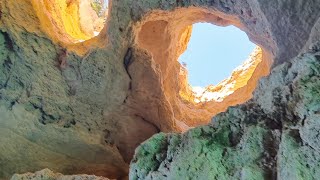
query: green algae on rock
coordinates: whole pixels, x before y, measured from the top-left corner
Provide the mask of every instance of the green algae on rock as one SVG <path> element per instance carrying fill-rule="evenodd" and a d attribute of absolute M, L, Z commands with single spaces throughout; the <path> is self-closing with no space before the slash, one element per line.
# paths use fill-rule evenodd
<path fill-rule="evenodd" d="M 151 140 L 152 144 L 145 144 L 144 150 L 139 150 L 132 164 L 131 178 L 173 177 L 224 178 L 266 179 L 276 177 L 285 178 L 316 177 L 317 173 L 319 143 L 318 134 L 318 75 L 317 55 L 308 54 L 291 64 L 291 58 L 305 52 L 309 46 L 319 40 L 320 4 L 317 0 L 310 1 L 298 0 L 244 0 L 240 1 L 230 0 L 115 0 L 110 3 L 110 9 L 105 27 L 98 36 L 81 42 L 89 37 L 82 36 L 79 27 L 77 1 L 55 0 L 0 0 L 0 178 L 7 179 L 15 173 L 23 173 L 47 168 L 66 174 L 89 174 L 102 175 L 111 178 L 126 178 L 135 147 L 155 133 L 182 131 L 184 123 L 191 126 L 209 122 L 213 115 L 205 109 L 195 107 L 185 103 L 179 99 L 179 74 L 180 66 L 176 56 L 186 48 L 187 35 L 180 41 L 181 31 L 187 29 L 189 33 L 191 24 L 197 22 L 207 22 L 222 26 L 235 25 L 247 33 L 251 40 L 259 45 L 263 50 L 263 59 L 267 61 L 257 72 L 266 71 L 272 66 L 277 67 L 269 78 L 262 80 L 254 99 L 243 105 L 231 108 L 226 113 L 218 115 L 214 120 L 213 125 L 196 128 L 183 135 L 177 134 L 161 134 Z M 237 101 L 230 104 L 226 103 L 225 108 L 242 102 Z M 209 115 L 200 122 L 199 115 Z M 155 50 L 145 45 L 151 42 Z M 319 50 L 319 46 L 314 46 L 312 50 Z M 155 37 L 154 30 L 159 33 Z M 195 123 L 190 125 L 188 121 Z"/>
<path fill-rule="evenodd" d="M 245 104 L 229 108 L 227 112 L 220 114 L 213 118 L 213 124 L 192 129 L 183 134 L 164 134 L 156 135 L 137 148 L 135 156 L 130 167 L 130 179 L 258 179 L 317 179 L 320 173 L 319 145 L 319 139 L 317 135 L 320 131 L 319 120 L 319 100 L 320 96 L 318 90 L 320 74 L 320 57 L 318 52 L 310 52 L 282 65 L 275 67 L 270 76 L 261 80 L 259 87 L 255 92 L 254 98 Z M 157 150 L 150 150 L 144 147 L 157 147 Z M 152 160 L 157 162 L 152 164 L 144 163 Z M 179 141 L 171 142 L 171 140 L 178 137 Z"/>

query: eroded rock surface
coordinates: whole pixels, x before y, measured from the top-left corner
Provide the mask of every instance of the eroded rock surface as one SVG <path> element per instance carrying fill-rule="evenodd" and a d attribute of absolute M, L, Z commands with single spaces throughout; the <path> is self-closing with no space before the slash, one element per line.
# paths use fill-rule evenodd
<path fill-rule="evenodd" d="M 110 180 L 107 178 L 103 177 L 99 177 L 92 175 L 63 175 L 59 173 L 55 173 L 52 171 L 48 169 L 45 169 L 34 173 L 16 174 L 10 179 L 13 180 Z"/>
<path fill-rule="evenodd" d="M 127 176 L 130 161 L 134 153 L 134 149 L 142 142 L 158 132 L 178 132 L 200 124 L 206 124 L 214 114 L 224 111 L 228 106 L 240 104 L 250 99 L 251 92 L 242 91 L 234 96 L 247 96 L 230 104 L 226 101 L 222 109 L 216 110 L 205 104 L 199 106 L 183 101 L 179 94 L 181 89 L 187 89 L 185 84 L 181 83 L 179 73 L 181 66 L 176 59 L 185 50 L 191 30 L 192 23 L 201 22 L 209 22 L 220 26 L 234 25 L 246 32 L 251 40 L 262 48 L 262 63 L 252 77 L 255 82 L 249 87 L 253 86 L 261 76 L 267 75 L 272 64 L 277 66 L 306 51 L 319 37 L 319 27 L 320 5 L 319 1 L 275 0 L 266 1 L 260 0 L 242 1 L 222 0 L 216 1 L 191 0 L 169 1 L 157 0 L 113 0 L 110 4 L 106 25 L 98 36 L 90 39 L 91 28 L 86 32 L 82 29 L 83 23 L 91 27 L 91 19 L 82 21 L 79 15 L 79 1 L 67 0 L 1 0 L 0 5 L 0 154 L 0 178 L 9 178 L 15 173 L 32 172 L 46 168 L 65 174 L 93 174 L 110 178 L 121 178 Z M 265 88 L 261 88 L 261 97 L 255 97 L 251 107 L 240 111 L 245 115 L 260 108 L 267 114 L 274 111 L 271 101 L 276 95 L 283 96 L 284 92 L 273 92 L 271 88 L 276 86 L 272 84 L 281 80 L 282 76 L 278 73 L 279 77 L 275 77 Z M 253 125 L 251 133 L 262 137 L 272 132 L 272 144 L 276 143 L 279 136 L 286 138 L 280 130 L 269 129 L 263 125 Z M 306 123 L 307 130 L 301 134 L 301 139 L 308 142 L 314 148 L 318 147 L 316 139 L 308 141 L 308 137 L 316 137 L 316 131 Z M 297 144 L 284 144 L 279 140 L 284 153 L 295 148 Z M 241 127 L 234 127 L 233 132 L 242 131 L 248 124 Z M 232 125 L 228 126 L 220 132 L 228 134 Z M 225 118 L 226 122 L 217 122 L 231 124 L 233 118 Z M 167 135 L 160 134 L 159 144 Z M 208 134 L 214 133 L 210 126 Z M 251 139 L 259 144 L 260 139 Z M 296 149 L 297 155 L 302 149 Z M 308 113 L 305 118 L 312 118 Z M 317 50 L 319 45 L 311 48 Z M 253 171 L 249 167 L 248 174 Z M 276 115 L 282 118 L 282 114 Z"/>
<path fill-rule="evenodd" d="M 137 148 L 135 157 L 131 164 L 130 179 L 260 179 L 318 179 L 320 172 L 319 167 L 320 163 L 319 154 L 319 140 L 318 136 L 320 129 L 318 121 L 320 108 L 319 104 L 320 96 L 319 92 L 320 78 L 320 52 L 306 54 L 290 62 L 285 63 L 273 69 L 269 77 L 261 80 L 258 88 L 255 92 L 254 98 L 245 104 L 229 108 L 226 112 L 220 114 L 213 118 L 211 124 L 193 129 L 183 134 L 157 134 Z"/>

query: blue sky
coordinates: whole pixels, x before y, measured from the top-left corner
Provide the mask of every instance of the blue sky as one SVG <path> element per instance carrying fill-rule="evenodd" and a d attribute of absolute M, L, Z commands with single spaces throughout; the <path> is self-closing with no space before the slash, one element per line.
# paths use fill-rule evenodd
<path fill-rule="evenodd" d="M 180 63 L 185 62 L 189 73 L 189 84 L 193 86 L 199 86 L 204 87 L 210 84 L 217 84 L 226 78 L 230 76 L 233 70 L 244 62 L 252 52 L 256 45 L 250 41 L 245 33 L 239 29 L 233 26 L 223 27 L 218 26 L 207 23 L 197 23 L 193 25 L 193 31 L 187 50 L 180 56 L 179 61 Z"/>
<path fill-rule="evenodd" d="M 105 0 L 104 3 L 104 8 L 107 8 L 108 4 L 108 0 Z"/>

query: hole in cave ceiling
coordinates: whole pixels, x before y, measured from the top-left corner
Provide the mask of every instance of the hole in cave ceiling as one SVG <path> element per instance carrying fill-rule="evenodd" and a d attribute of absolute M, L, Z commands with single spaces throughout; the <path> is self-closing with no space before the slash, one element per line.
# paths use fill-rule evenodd
<path fill-rule="evenodd" d="M 193 92 L 195 103 L 205 102 L 214 100 L 219 102 L 223 100 L 226 96 L 235 91 L 237 83 L 231 79 L 236 75 L 241 78 L 241 76 L 251 76 L 253 72 L 247 72 L 250 70 L 250 66 L 254 68 L 261 60 L 261 58 L 249 58 L 256 55 L 261 49 L 251 42 L 247 36 L 246 33 L 234 26 L 221 27 L 213 25 L 209 23 L 196 23 L 193 24 L 191 37 L 185 52 L 180 55 L 179 60 L 182 66 L 181 71 L 186 74 L 189 85 Z M 247 77 L 241 80 L 244 84 L 248 79 Z M 240 76 L 237 72 L 241 72 Z"/>
<path fill-rule="evenodd" d="M 193 25 L 191 38 L 186 51 L 179 58 L 180 63 L 186 65 L 189 73 L 188 75 L 189 85 L 196 86 L 205 87 L 209 85 L 215 85 L 228 77 L 232 71 L 246 60 L 255 47 L 255 44 L 250 41 L 245 33 L 239 29 L 233 26 L 223 27 L 216 26 L 209 23 L 197 23 Z"/>
<path fill-rule="evenodd" d="M 92 38 L 100 34 L 100 33 L 104 27 L 107 19 L 109 8 L 109 0 L 80 0 L 79 3 L 79 15 L 80 29 L 84 34 L 83 38 L 77 38 L 79 42 L 83 42 L 84 41 Z"/>
<path fill-rule="evenodd" d="M 44 0 L 44 4 L 43 6 L 44 10 L 40 7 L 39 11 L 43 11 L 43 15 L 46 16 L 50 15 L 49 19 L 53 22 L 53 26 L 61 30 L 60 34 L 64 35 L 70 39 L 72 43 L 82 42 L 90 39 L 98 35 L 102 30 L 105 26 L 108 14 L 110 0 L 53 0 L 55 1 L 48 0 Z M 49 20 L 43 20 L 47 22 Z"/>
<path fill-rule="evenodd" d="M 243 25 L 239 19 L 216 12 L 208 12 L 207 10 L 190 8 L 188 9 L 182 9 L 168 13 L 165 12 L 152 14 L 136 27 L 136 42 L 139 48 L 144 49 L 150 56 L 144 60 L 150 60 L 159 79 L 159 88 L 170 103 L 178 129 L 186 130 L 190 127 L 194 127 L 199 125 L 208 123 L 212 117 L 221 112 L 225 111 L 228 107 L 243 103 L 252 98 L 253 93 L 257 86 L 260 78 L 269 74 L 270 67 L 272 63 L 272 55 L 257 39 L 248 28 Z M 193 72 L 199 72 L 195 81 L 188 81 L 193 77 Z M 193 41 L 198 41 L 198 51 L 193 48 Z M 200 68 L 193 70 L 193 63 L 197 63 Z M 136 82 L 143 81 L 143 77 L 137 77 Z M 197 32 L 199 27 L 204 26 L 200 32 Z M 192 51 L 193 55 L 188 55 L 188 51 Z M 259 44 L 257 47 L 253 42 Z M 213 45 L 217 43 L 218 48 Z M 218 33 L 214 30 L 221 30 Z M 220 52 L 220 58 L 217 56 Z"/>
<path fill-rule="evenodd" d="M 99 34 L 103 28 L 107 18 L 108 14 L 108 10 L 109 0 L 89 0 L 91 1 L 90 3 L 91 7 L 94 11 L 96 15 L 95 20 L 93 26 L 93 35 L 95 36 L 99 35 Z"/>

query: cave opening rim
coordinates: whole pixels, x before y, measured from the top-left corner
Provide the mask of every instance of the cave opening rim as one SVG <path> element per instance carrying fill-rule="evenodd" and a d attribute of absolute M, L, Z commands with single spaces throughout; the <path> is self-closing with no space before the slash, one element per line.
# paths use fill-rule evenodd
<path fill-rule="evenodd" d="M 187 43 L 186 49 L 179 55 L 177 61 L 181 64 L 180 70 L 180 74 L 186 73 L 187 85 L 190 90 L 192 99 L 195 104 L 200 104 L 207 103 L 213 101 L 218 102 L 222 102 L 226 97 L 231 94 L 223 94 L 223 90 L 227 88 L 222 86 L 225 82 L 232 78 L 233 74 L 238 70 L 245 67 L 249 64 L 254 65 L 255 63 L 255 70 L 261 62 L 263 57 L 259 59 L 254 59 L 253 56 L 256 56 L 259 50 L 263 51 L 263 48 L 259 45 L 252 41 L 250 39 L 246 32 L 241 29 L 235 25 L 231 24 L 225 26 L 221 26 L 211 22 L 203 21 L 196 21 L 191 24 L 192 32 Z M 193 36 L 193 31 L 194 25 L 198 24 L 208 24 L 211 26 L 222 28 L 227 28 L 232 27 L 236 29 L 237 31 L 241 31 L 246 37 L 248 42 L 254 45 L 254 47 L 249 54 L 246 55 L 246 58 L 242 59 L 240 63 L 234 68 L 228 72 L 229 75 L 222 79 L 216 84 L 208 84 L 204 86 L 195 86 L 191 85 L 189 78 L 189 73 L 187 65 L 180 59 L 182 55 L 184 55 L 188 50 L 192 36 Z M 186 98 L 183 92 L 179 92 L 181 98 L 190 102 L 190 98 Z M 211 91 L 210 93 L 210 89 L 222 89 L 220 96 L 219 92 Z M 234 93 L 237 89 L 226 93 Z M 193 59 L 190 61 L 199 61 Z M 228 59 L 227 61 L 232 60 L 234 59 Z M 227 34 L 223 36 L 229 36 Z M 251 76 L 255 72 L 252 72 Z M 211 95 L 213 97 L 207 97 Z M 213 95 L 217 93 L 219 95 Z M 225 84 L 228 86 L 229 84 Z M 260 53 L 263 54 L 263 52 Z"/>
<path fill-rule="evenodd" d="M 85 41 L 89 40 L 98 36 L 102 33 L 104 28 L 108 25 L 108 22 L 109 16 L 111 12 L 111 6 L 112 0 L 104 0 L 104 4 L 100 5 L 102 6 L 100 10 L 100 12 L 98 12 L 99 10 L 96 9 L 94 3 L 96 3 L 100 0 L 91 0 L 91 4 L 90 2 L 91 7 L 96 13 L 97 17 L 98 15 L 98 20 L 102 20 L 103 18 L 103 22 L 100 22 L 99 24 L 101 27 L 96 31 L 94 31 L 94 34 L 90 38 L 85 40 Z"/>
<path fill-rule="evenodd" d="M 107 33 L 107 29 L 109 22 L 111 18 L 110 16 L 112 9 L 112 0 L 104 0 L 106 3 L 105 7 L 106 7 L 103 11 L 105 15 L 101 16 L 98 16 L 98 12 L 94 9 L 92 2 L 100 0 L 82 0 L 74 1 L 56 0 L 52 1 L 48 0 L 41 0 L 44 2 L 39 5 L 34 5 L 35 9 L 40 11 L 39 16 L 45 16 L 45 18 L 39 18 L 42 20 L 41 24 L 51 27 L 50 29 L 54 28 L 58 28 L 57 33 L 52 33 L 52 29 L 46 32 L 54 39 L 57 39 L 58 42 L 67 47 L 74 47 L 74 45 L 88 45 L 101 41 L 97 39 L 106 39 L 105 34 Z M 53 16 L 49 16 L 46 14 L 53 14 Z M 57 6 L 59 8 L 51 8 Z M 100 42 L 96 45 L 100 46 Z M 50 4 L 52 3 L 56 6 Z"/>
<path fill-rule="evenodd" d="M 185 8 L 180 8 L 169 12 L 162 10 L 156 10 L 148 14 L 136 23 L 134 31 L 134 43 L 135 47 L 144 51 L 156 69 L 157 74 L 160 75 L 161 86 L 163 94 L 170 102 L 171 106 L 174 110 L 175 121 L 179 121 L 188 126 L 193 127 L 203 124 L 207 124 L 213 116 L 228 109 L 229 107 L 245 103 L 252 98 L 255 90 L 259 85 L 259 80 L 264 77 L 270 74 L 275 55 L 271 45 L 269 41 L 265 41 L 265 37 L 257 31 L 254 31 L 241 20 L 239 15 L 231 15 L 219 11 L 207 9 L 200 7 L 189 7 Z M 190 88 L 188 93 L 188 88 L 181 87 L 181 83 L 179 76 L 181 65 L 178 60 L 179 56 L 183 53 L 179 41 L 180 36 L 187 27 L 198 22 L 208 23 L 223 27 L 232 25 L 246 33 L 252 43 L 256 44 L 260 49 L 261 61 L 255 70 L 252 77 L 244 87 L 238 89 L 233 93 L 225 97 L 222 101 L 218 102 L 213 100 L 197 103 L 187 95 L 184 99 L 180 93 L 183 92 L 190 96 Z M 164 49 L 162 44 L 158 44 L 163 40 L 163 42 L 172 41 Z M 163 64 L 170 65 L 163 73 Z M 150 37 L 150 33 L 152 29 L 155 31 Z M 169 71 L 175 71 L 173 75 L 167 72 Z M 163 50 L 159 54 L 159 47 Z M 198 116 L 201 111 L 201 117 Z M 267 34 L 271 32 L 266 31 Z M 187 129 L 183 127 L 182 129 Z"/>
<path fill-rule="evenodd" d="M 94 12 L 97 17 L 95 22 L 90 23 L 90 27 L 91 26 L 94 28 L 92 32 L 92 33 L 85 38 L 86 39 L 73 38 L 73 40 L 72 44 L 80 44 L 84 43 L 89 42 L 94 39 L 99 38 L 105 34 L 106 34 L 106 29 L 108 26 L 110 20 L 110 16 L 112 9 L 112 1 L 114 0 L 104 0 L 104 2 L 107 2 L 102 5 L 102 7 L 101 12 L 105 14 L 100 16 L 94 6 L 94 2 L 98 1 L 100 0 L 90 0 L 90 4 L 89 4 L 84 8 L 93 10 L 90 12 Z M 81 24 L 81 12 L 80 10 L 81 0 L 78 1 L 79 14 L 78 12 L 78 18 Z M 80 25 L 79 29 L 85 34 L 84 31 L 85 28 Z M 101 21 L 102 22 L 97 22 L 97 21 Z M 98 28 L 97 31 L 95 28 Z"/>

